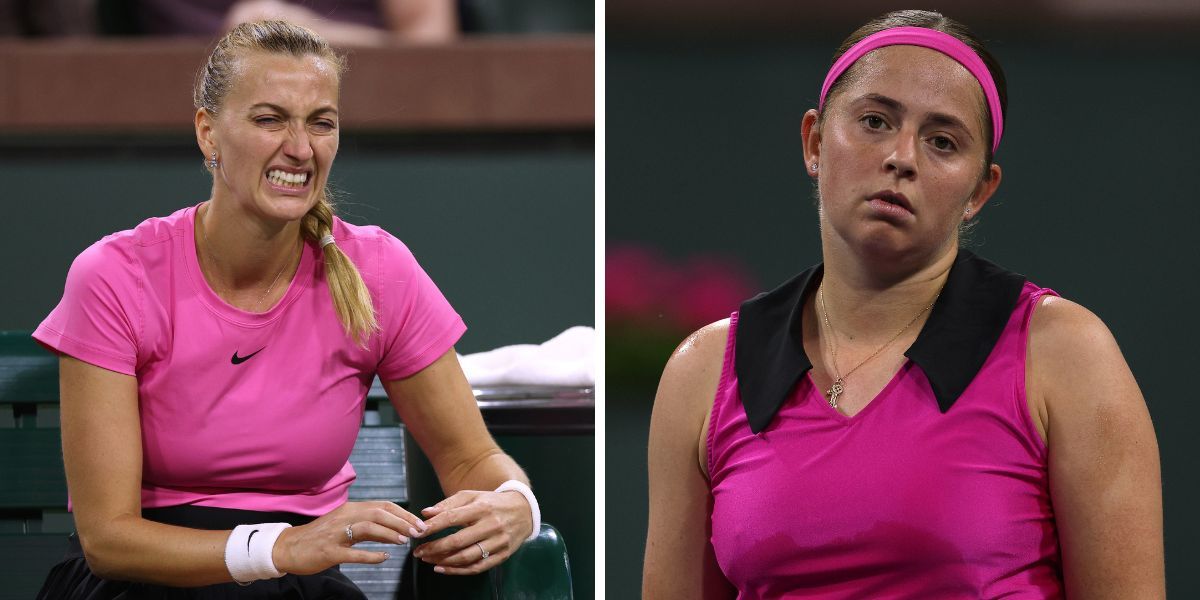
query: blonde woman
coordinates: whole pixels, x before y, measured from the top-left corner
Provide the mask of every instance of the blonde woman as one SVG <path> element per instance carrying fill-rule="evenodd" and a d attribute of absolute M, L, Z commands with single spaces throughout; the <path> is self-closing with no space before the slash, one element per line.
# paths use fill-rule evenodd
<path fill-rule="evenodd" d="M 196 81 L 195 133 L 214 184 L 209 200 L 101 239 L 73 261 L 60 303 L 33 334 L 38 341 L 60 354 L 63 452 L 76 530 L 68 557 L 48 574 L 42 598 L 180 597 L 174 588 L 190 588 L 187 597 L 363 598 L 362 594 L 336 567 L 342 563 L 380 563 L 389 555 L 354 548 L 361 541 L 402 544 L 456 524 L 464 529 L 418 548 L 416 555 L 446 574 L 477 573 L 503 562 L 537 528 L 537 507 L 522 470 L 496 446 L 486 430 L 452 348 L 466 327 L 402 242 L 376 227 L 350 225 L 336 218 L 324 191 L 339 141 L 339 81 L 345 62 L 311 31 L 279 20 L 239 25 L 217 44 Z M 415 515 L 390 502 L 346 502 L 355 474 L 347 459 L 356 439 L 366 392 L 376 374 L 412 434 L 432 460 L 448 499 Z"/>

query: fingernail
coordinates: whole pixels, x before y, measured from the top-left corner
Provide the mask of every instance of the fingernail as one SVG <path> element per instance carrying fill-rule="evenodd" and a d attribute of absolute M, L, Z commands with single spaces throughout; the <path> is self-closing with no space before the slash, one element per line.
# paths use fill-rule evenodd
<path fill-rule="evenodd" d="M 441 566 L 435 566 L 433 570 L 437 573 L 443 573 L 445 572 L 445 568 Z"/>
<path fill-rule="evenodd" d="M 424 530 L 428 527 L 426 523 L 422 520 L 418 518 L 417 521 L 417 525 L 422 531 Z"/>
<path fill-rule="evenodd" d="M 419 532 L 415 527 L 410 527 L 410 532 L 413 537 L 419 537 L 421 534 L 420 530 Z"/>
<path fill-rule="evenodd" d="M 415 550 L 414 549 L 413 555 L 414 557 L 419 558 L 423 555 L 423 549 L 419 548 Z"/>
<path fill-rule="evenodd" d="M 400 544 L 404 544 L 408 543 L 409 539 L 403 535 L 399 535 L 398 538 Z"/>
<path fill-rule="evenodd" d="M 385 559 L 386 560 L 390 558 L 390 553 L 384 552 L 383 555 Z"/>

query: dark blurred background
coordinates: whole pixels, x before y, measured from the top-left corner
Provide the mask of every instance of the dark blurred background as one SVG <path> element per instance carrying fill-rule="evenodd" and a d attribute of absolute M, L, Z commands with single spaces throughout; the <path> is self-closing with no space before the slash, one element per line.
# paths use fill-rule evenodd
<path fill-rule="evenodd" d="M 594 3 L 590 0 L 430 0 L 451 5 L 454 22 L 436 36 L 408 36 L 377 15 L 359 18 L 360 29 L 345 46 L 350 66 L 342 85 L 341 147 L 330 179 L 339 196 L 341 217 L 353 223 L 379 225 L 404 241 L 469 325 L 457 351 L 468 354 L 510 344 L 543 342 L 574 325 L 595 325 L 594 78 Z M 197 34 L 197 22 L 180 21 L 178 34 L 155 33 L 144 19 L 151 5 L 191 10 L 204 6 L 232 7 L 234 0 L 0 0 L 0 177 L 5 183 L 0 201 L 7 226 L 2 242 L 0 330 L 32 331 L 60 299 L 67 268 L 78 253 L 103 236 L 207 199 L 212 185 L 193 133 L 192 83 L 221 28 Z M 594 438 L 591 412 L 569 432 L 542 432 L 507 449 L 526 466 L 542 501 L 545 519 L 559 528 L 569 548 L 577 598 L 591 598 L 594 579 Z M 382 6 L 392 0 L 294 0 L 332 23 L 344 14 L 320 6 Z M 37 531 L 37 526 L 0 506 L 0 533 Z M 32 597 L 30 590 L 5 584 L 0 597 Z M 44 565 L 21 577 L 40 582 Z M 16 567 L 0 567 L 6 581 Z"/>
<path fill-rule="evenodd" d="M 799 130 L 803 111 L 815 106 L 820 86 L 839 41 L 867 20 L 893 9 L 927 7 L 855 0 L 832 3 L 611 0 L 607 4 L 606 79 L 607 406 L 606 583 L 609 598 L 638 598 L 646 523 L 646 439 L 657 378 L 673 346 L 698 325 L 727 316 L 745 297 L 771 288 L 821 258 L 811 184 L 804 171 Z M 1195 359 L 1200 320 L 1190 306 L 1200 292 L 1200 257 L 1192 247 L 1200 209 L 1194 198 L 1200 124 L 1189 105 L 1200 92 L 1200 2 L 1161 0 L 1144 2 L 1050 0 L 995 3 L 944 2 L 935 7 L 981 34 L 1006 71 L 1010 101 L 1005 133 L 996 161 L 1004 168 L 1004 183 L 982 214 L 971 249 L 1093 310 L 1111 327 L 1144 393 L 1156 427 L 1162 457 L 1168 590 L 1172 598 L 1200 597 L 1200 582 L 1190 570 L 1200 562 L 1200 485 L 1193 469 L 1200 450 L 1194 430 L 1200 410 L 1188 373 Z M 695 282 L 717 301 L 697 307 L 698 292 L 681 284 Z"/>

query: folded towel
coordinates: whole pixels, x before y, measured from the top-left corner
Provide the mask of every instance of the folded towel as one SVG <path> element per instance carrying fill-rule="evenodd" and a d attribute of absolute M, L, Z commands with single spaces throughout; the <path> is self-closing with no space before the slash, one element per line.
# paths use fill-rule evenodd
<path fill-rule="evenodd" d="M 542 344 L 521 344 L 502 347 L 489 351 L 459 356 L 459 360 L 469 382 L 474 386 L 525 385 L 595 386 L 595 332 L 592 327 L 574 326 Z"/>

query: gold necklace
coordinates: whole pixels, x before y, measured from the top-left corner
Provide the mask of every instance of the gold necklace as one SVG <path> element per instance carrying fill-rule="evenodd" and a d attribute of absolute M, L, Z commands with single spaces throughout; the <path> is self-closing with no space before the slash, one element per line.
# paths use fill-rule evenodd
<path fill-rule="evenodd" d="M 929 305 L 924 308 L 914 316 L 912 320 L 907 324 L 890 339 L 843 376 L 838 369 L 836 346 L 832 328 L 829 321 L 829 314 L 826 305 L 822 286 L 818 291 L 819 300 L 824 318 L 824 323 L 828 332 L 829 344 L 832 357 L 831 362 L 836 379 L 825 393 L 828 403 L 832 408 L 837 409 L 838 405 L 838 398 L 844 391 L 844 382 L 850 375 L 876 356 L 897 339 L 927 311 L 931 309 L 940 295 L 940 291 Z"/>
<path fill-rule="evenodd" d="M 200 217 L 200 227 L 207 251 L 213 261 L 219 264 L 223 262 L 217 256 L 206 234 L 206 219 L 208 212 L 209 206 L 205 205 L 205 214 Z M 259 299 L 250 312 L 257 313 L 263 301 L 268 297 L 284 271 L 290 263 L 290 259 L 283 264 L 283 265 L 265 292 Z M 231 295 L 230 291 L 226 288 L 226 293 Z"/>

